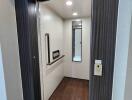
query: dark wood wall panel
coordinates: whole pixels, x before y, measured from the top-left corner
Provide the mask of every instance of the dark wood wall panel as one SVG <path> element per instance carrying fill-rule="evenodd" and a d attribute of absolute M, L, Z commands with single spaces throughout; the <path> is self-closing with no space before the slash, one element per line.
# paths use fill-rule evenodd
<path fill-rule="evenodd" d="M 34 0 L 15 0 L 16 14 L 17 24 L 18 38 L 19 46 L 20 62 L 21 70 L 22 82 L 23 92 L 24 100 L 41 100 L 40 84 L 40 80 L 39 63 L 38 46 L 37 29 L 37 24 L 36 1 Z"/>
<path fill-rule="evenodd" d="M 91 67 L 90 86 L 90 100 L 111 100 L 112 92 L 113 77 L 114 61 L 115 50 L 116 36 L 117 21 L 118 11 L 118 0 L 93 0 L 92 5 L 92 34 L 91 54 Z M 102 60 L 103 70 L 103 75 L 102 77 L 94 76 L 94 65 L 95 59 L 97 59 Z"/>

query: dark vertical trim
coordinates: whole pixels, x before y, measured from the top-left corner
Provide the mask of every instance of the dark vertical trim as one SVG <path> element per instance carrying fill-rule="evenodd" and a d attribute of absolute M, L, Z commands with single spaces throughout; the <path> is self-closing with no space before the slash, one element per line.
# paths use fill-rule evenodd
<path fill-rule="evenodd" d="M 72 61 L 75 61 L 73 59 L 75 55 L 75 41 L 74 43 L 75 39 L 75 30 L 72 25 Z"/>
<path fill-rule="evenodd" d="M 50 63 L 50 38 L 48 33 L 45 34 L 45 35 L 47 38 L 47 43 L 48 55 L 48 63 Z"/>
<path fill-rule="evenodd" d="M 118 0 L 93 0 L 92 3 L 92 37 L 91 43 L 92 41 L 91 48 L 91 59 L 90 84 L 90 100 L 111 100 L 112 94 L 113 75 L 114 67 L 114 58 L 115 52 L 116 34 L 117 23 L 118 9 Z M 97 59 L 102 60 L 103 70 L 103 75 L 102 77 L 94 76 L 94 65 L 95 59 Z"/>
<path fill-rule="evenodd" d="M 24 100 L 41 100 L 41 92 L 40 83 L 39 60 L 38 47 L 38 43 L 37 26 L 37 18 L 36 1 L 34 0 L 15 0 L 16 15 L 17 25 L 18 36 L 19 48 L 20 61 L 21 71 L 22 80 L 23 94 Z"/>

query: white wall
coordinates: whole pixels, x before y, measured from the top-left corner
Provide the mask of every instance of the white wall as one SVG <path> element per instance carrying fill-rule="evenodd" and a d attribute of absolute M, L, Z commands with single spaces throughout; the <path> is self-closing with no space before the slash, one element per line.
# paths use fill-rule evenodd
<path fill-rule="evenodd" d="M 118 0 L 120 1 L 119 4 L 118 22 L 117 27 L 117 34 L 116 47 L 115 58 L 114 73 L 113 90 L 112 100 L 124 100 L 124 97 L 125 99 L 126 100 L 131 100 L 131 98 L 128 98 L 124 96 L 126 95 L 126 84 L 127 80 L 125 79 L 131 79 L 130 76 L 126 78 L 126 73 L 130 75 L 127 71 L 128 59 L 129 55 L 128 57 L 129 43 L 130 33 L 131 17 L 132 12 L 131 7 L 132 7 L 131 3 L 131 0 Z M 130 93 L 131 95 L 132 91 L 131 87 L 132 87 L 129 82 L 127 87 L 131 89 L 131 91 L 129 91 L 129 95 Z M 130 95 L 129 96 L 131 97 Z"/>
<path fill-rule="evenodd" d="M 14 0 L 0 0 L 0 43 L 2 51 L 2 57 L 4 69 L 5 84 L 6 88 L 7 100 L 23 100 L 22 90 L 21 73 L 20 68 L 19 51 L 18 47 L 17 30 L 16 22 L 15 9 Z M 0 100 L 5 100 L 1 98 L 0 96 Z M 2 81 L 1 78 L 0 81 Z M 1 92 L 1 88 L 0 90 Z"/>
<path fill-rule="evenodd" d="M 41 79 L 43 80 L 43 86 L 42 86 L 44 89 L 44 100 L 48 100 L 51 95 L 59 84 L 63 78 L 64 77 L 63 70 L 63 59 L 60 61 L 56 63 L 51 66 L 47 66 L 46 63 L 46 57 L 47 51 L 46 53 L 45 38 L 45 33 L 50 33 L 50 43 L 51 51 L 58 50 L 58 49 L 61 50 L 61 56 L 63 53 L 63 20 L 55 13 L 50 9 L 44 6 L 42 5 L 44 4 L 40 4 L 40 35 L 42 35 L 38 37 L 42 38 L 39 40 L 41 40 L 41 44 L 39 48 L 42 50 L 40 50 L 42 55 L 41 59 L 42 57 L 41 69 L 41 73 L 43 73 L 43 75 L 41 75 Z M 51 60 L 52 61 L 54 59 L 51 59 Z M 52 52 L 50 53 L 52 54 Z M 50 56 L 52 57 L 52 55 Z"/>
<path fill-rule="evenodd" d="M 1 48 L 1 44 L 0 46 L 0 80 L 1 78 L 0 83 L 0 100 L 7 100 L 6 90 L 5 85 L 4 71 L 3 67 L 4 69 L 3 65 L 2 54 Z"/>
<path fill-rule="evenodd" d="M 131 100 L 132 97 L 132 15 L 131 15 L 131 31 L 130 31 L 129 52 L 128 53 L 127 73 L 126 73 L 126 81 L 125 81 L 125 97 L 124 97 L 125 99 L 124 100 Z M 131 3 L 132 4 L 132 3 Z M 131 5 L 132 6 L 132 5 Z"/>
<path fill-rule="evenodd" d="M 64 46 L 64 53 L 66 56 L 64 62 L 65 60 L 64 65 L 64 75 L 68 77 L 78 78 L 81 79 L 85 79 L 89 80 L 89 74 L 90 58 L 90 36 L 91 32 L 90 34 L 91 24 L 91 19 L 89 18 L 82 18 L 82 62 L 80 63 L 76 62 L 72 62 L 72 21 L 76 19 L 72 19 L 66 20 L 64 22 L 64 38 L 65 36 L 64 41 L 65 41 Z"/>

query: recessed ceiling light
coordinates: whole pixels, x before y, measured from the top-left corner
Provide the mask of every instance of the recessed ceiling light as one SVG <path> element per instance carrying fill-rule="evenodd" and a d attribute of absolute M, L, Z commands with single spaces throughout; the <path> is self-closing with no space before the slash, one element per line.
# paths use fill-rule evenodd
<path fill-rule="evenodd" d="M 81 26 L 83 24 L 80 23 L 79 25 Z"/>
<path fill-rule="evenodd" d="M 72 4 L 72 0 L 71 2 L 70 0 L 66 2 L 67 7 L 68 6 L 71 6 Z"/>
<path fill-rule="evenodd" d="M 75 12 L 71 15 L 76 16 L 79 14 L 76 12 Z"/>
<path fill-rule="evenodd" d="M 76 21 L 81 21 L 81 19 L 76 19 Z"/>

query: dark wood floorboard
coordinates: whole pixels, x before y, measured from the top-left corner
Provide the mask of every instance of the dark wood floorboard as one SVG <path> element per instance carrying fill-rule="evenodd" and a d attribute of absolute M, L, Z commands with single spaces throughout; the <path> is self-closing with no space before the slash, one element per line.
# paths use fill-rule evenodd
<path fill-rule="evenodd" d="M 78 79 L 70 78 L 65 77 L 55 91 L 52 95 L 49 100 L 88 100 L 89 94 L 89 84 L 87 80 L 82 80 Z"/>

